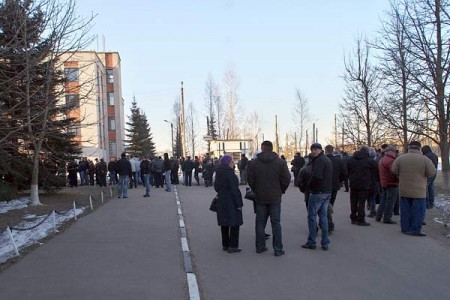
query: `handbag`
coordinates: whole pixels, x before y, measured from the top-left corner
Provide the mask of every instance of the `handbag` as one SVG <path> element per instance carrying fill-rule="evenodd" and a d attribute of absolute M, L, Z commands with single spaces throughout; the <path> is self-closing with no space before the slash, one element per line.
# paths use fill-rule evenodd
<path fill-rule="evenodd" d="M 218 210 L 217 204 L 218 198 L 217 194 L 213 199 L 210 205 L 209 210 L 213 212 L 217 212 Z"/>
<path fill-rule="evenodd" d="M 252 189 L 249 187 L 247 187 L 246 190 L 244 198 L 249 200 L 254 201 L 256 200 L 256 196 Z"/>

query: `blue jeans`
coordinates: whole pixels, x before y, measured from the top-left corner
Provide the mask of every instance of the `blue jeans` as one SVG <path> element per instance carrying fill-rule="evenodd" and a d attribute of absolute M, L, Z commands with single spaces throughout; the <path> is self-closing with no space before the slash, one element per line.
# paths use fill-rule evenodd
<path fill-rule="evenodd" d="M 422 228 L 423 222 L 425 218 L 426 204 L 426 198 L 413 198 L 401 197 L 400 202 L 400 207 L 401 231 L 404 233 L 420 233 Z"/>
<path fill-rule="evenodd" d="M 149 174 L 143 174 L 144 177 L 144 181 L 146 189 L 146 195 L 150 195 L 150 179 L 151 175 Z"/>
<path fill-rule="evenodd" d="M 378 221 L 379 219 L 380 221 L 383 216 L 383 221 L 392 221 L 392 219 L 393 211 L 395 203 L 398 198 L 398 186 L 389 186 L 387 187 L 383 187 L 382 189 L 382 193 L 379 207 L 378 208 L 376 217 Z"/>
<path fill-rule="evenodd" d="M 327 213 L 330 197 L 331 199 L 331 193 L 327 194 L 316 194 L 310 193 L 308 201 L 308 223 L 309 233 L 308 237 L 307 244 L 312 245 L 316 245 L 317 227 L 317 214 L 319 214 L 320 221 L 321 225 L 321 244 L 326 246 L 331 242 L 328 238 L 328 222 Z"/>
<path fill-rule="evenodd" d="M 282 238 L 281 225 L 281 202 L 276 203 L 272 204 L 263 204 L 255 202 L 256 204 L 256 220 L 255 224 L 256 240 L 256 250 L 263 250 L 265 247 L 265 229 L 268 218 L 270 215 L 271 226 L 272 224 L 273 244 L 273 248 L 275 252 L 279 252 L 283 250 Z"/>
<path fill-rule="evenodd" d="M 128 175 L 121 175 L 119 176 L 118 193 L 118 197 L 127 197 L 128 186 L 129 184 L 129 179 L 130 179 Z"/>
<path fill-rule="evenodd" d="M 165 170 L 165 177 L 166 187 L 166 191 L 171 191 L 172 188 L 171 183 L 171 170 L 167 170 L 166 172 Z"/>
<path fill-rule="evenodd" d="M 434 182 L 436 178 L 436 174 L 431 177 L 427 178 L 427 193 L 426 204 L 426 208 L 429 209 L 434 207 Z"/>
<path fill-rule="evenodd" d="M 85 179 L 86 171 L 79 171 L 80 177 L 80 185 L 85 185 L 86 183 Z"/>

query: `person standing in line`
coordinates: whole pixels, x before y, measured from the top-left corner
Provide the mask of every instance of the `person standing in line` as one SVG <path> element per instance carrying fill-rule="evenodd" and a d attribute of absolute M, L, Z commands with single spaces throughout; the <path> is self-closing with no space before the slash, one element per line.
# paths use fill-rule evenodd
<path fill-rule="evenodd" d="M 395 203 L 398 198 L 398 179 L 392 172 L 392 167 L 393 163 L 396 158 L 396 151 L 395 147 L 391 146 L 387 146 L 384 150 L 383 155 L 378 164 L 380 180 L 381 190 L 382 188 L 382 194 L 379 206 L 377 210 L 376 221 L 380 222 L 383 217 L 383 223 L 390 224 L 396 224 L 396 222 L 392 220 L 393 211 Z"/>
<path fill-rule="evenodd" d="M 327 212 L 328 224 L 328 234 L 331 235 L 334 230 L 335 226 L 334 222 L 332 217 L 334 204 L 336 199 L 337 193 L 341 186 L 341 182 L 347 178 L 347 169 L 345 166 L 343 161 L 339 155 L 333 155 L 334 147 L 331 145 L 327 145 L 325 148 L 325 154 L 332 163 L 333 170 L 332 175 L 332 188 L 331 195 Z"/>
<path fill-rule="evenodd" d="M 150 197 L 150 187 L 151 167 L 151 163 L 144 155 L 144 157 L 140 164 L 140 169 L 142 174 L 144 178 L 144 182 L 146 189 L 146 193 L 142 196 L 145 197 Z"/>
<path fill-rule="evenodd" d="M 343 152 L 342 155 L 342 159 L 344 163 L 344 166 L 346 169 L 347 176 L 348 174 L 348 169 L 347 164 L 348 166 L 348 161 L 350 158 L 350 157 L 347 152 Z M 345 189 L 344 192 L 349 192 L 349 180 L 348 175 L 343 181 Z"/>
<path fill-rule="evenodd" d="M 427 179 L 436 174 L 436 169 L 431 160 L 420 153 L 421 144 L 417 141 L 412 141 L 409 145 L 407 153 L 401 155 L 394 160 L 392 167 L 392 171 L 399 179 L 400 211 L 401 230 L 403 234 L 414 236 L 427 236 L 421 230 L 425 218 L 426 206 Z"/>
<path fill-rule="evenodd" d="M 70 187 L 78 187 L 77 175 L 79 166 L 75 160 L 73 160 L 68 163 L 67 167 L 69 183 Z"/>
<path fill-rule="evenodd" d="M 277 153 L 273 152 L 273 144 L 269 141 L 264 141 L 261 145 L 261 151 L 253 161 L 249 164 L 247 176 L 248 183 L 256 195 L 256 216 L 255 225 L 256 237 L 255 244 L 257 253 L 261 253 L 267 251 L 265 239 L 265 228 L 269 215 L 270 217 L 272 228 L 274 256 L 280 256 L 286 254 L 283 249 L 281 223 L 281 202 L 282 194 L 284 194 L 290 184 L 291 176 L 285 161 L 280 158 Z"/>
<path fill-rule="evenodd" d="M 436 178 L 436 174 L 427 179 L 427 194 L 426 209 L 430 209 L 434 207 L 434 200 L 435 196 L 434 191 L 434 183 Z M 421 148 L 421 150 L 422 154 L 430 159 L 437 170 L 438 164 L 438 158 L 436 154 L 432 152 L 432 150 L 430 146 L 426 145 Z"/>
<path fill-rule="evenodd" d="M 214 166 L 213 161 L 209 153 L 206 153 L 205 157 L 203 160 L 203 176 L 205 184 L 205 187 L 212 186 L 212 180 L 214 172 Z"/>
<path fill-rule="evenodd" d="M 198 156 L 195 156 L 194 161 L 194 178 L 198 187 L 200 184 L 199 173 L 201 173 L 201 164 L 200 164 Z"/>
<path fill-rule="evenodd" d="M 85 181 L 86 175 L 86 173 L 89 167 L 89 166 L 86 160 L 85 159 L 87 158 L 85 158 L 80 161 L 78 169 L 80 178 L 80 184 L 81 186 L 86 185 L 88 184 L 86 180 Z"/>
<path fill-rule="evenodd" d="M 112 158 L 110 162 L 108 164 L 108 168 L 110 180 L 109 184 L 112 185 L 114 185 L 118 183 L 117 177 L 116 166 L 117 161 L 116 158 Z"/>
<path fill-rule="evenodd" d="M 194 162 L 192 161 L 190 156 L 187 156 L 186 160 L 184 162 L 183 167 L 185 175 L 184 182 L 186 187 L 187 186 L 191 186 L 192 184 L 192 172 L 194 168 Z"/>
<path fill-rule="evenodd" d="M 171 183 L 176 185 L 179 184 L 179 179 L 178 175 L 179 167 L 179 162 L 178 157 L 171 157 L 172 168 L 171 175 Z"/>
<path fill-rule="evenodd" d="M 294 158 L 291 162 L 292 167 L 291 168 L 291 172 L 293 173 L 294 177 L 294 186 L 297 186 L 297 178 L 301 169 L 302 169 L 305 164 L 305 159 L 301 156 L 300 152 L 296 152 L 295 156 L 294 154 Z"/>
<path fill-rule="evenodd" d="M 369 191 L 368 199 L 367 200 L 368 204 L 368 209 L 370 212 L 368 216 L 366 217 L 373 218 L 376 216 L 376 200 L 378 196 L 379 192 L 379 178 L 378 167 L 377 167 L 373 169 L 372 168 L 371 177 L 371 187 Z M 376 166 L 378 166 L 377 155 L 376 151 L 374 148 L 370 148 L 369 153 L 369 158 L 375 160 L 376 164 Z"/>
<path fill-rule="evenodd" d="M 238 165 L 238 168 L 240 172 L 240 184 L 242 185 L 246 185 L 247 183 L 247 173 L 248 159 L 244 153 L 242 155 L 241 153 L 241 158 Z"/>
<path fill-rule="evenodd" d="M 300 190 L 300 192 L 304 193 L 304 200 L 306 207 L 307 210 L 308 208 L 309 194 L 309 189 L 308 184 L 311 176 L 312 168 L 311 162 L 314 157 L 311 153 L 308 156 L 308 161 L 307 165 L 300 169 L 295 183 L 296 185 Z"/>
<path fill-rule="evenodd" d="M 136 174 L 135 173 L 134 184 L 136 189 L 138 185 L 142 184 L 141 176 L 141 172 L 140 165 L 141 162 L 139 157 L 135 157 L 134 159 Z"/>
<path fill-rule="evenodd" d="M 132 171 L 132 176 L 130 182 L 129 181 L 130 185 L 129 188 L 132 189 L 134 187 L 138 187 L 136 186 L 135 186 L 136 170 L 136 166 L 135 159 L 134 157 L 130 157 L 129 161 L 131 165 Z"/>
<path fill-rule="evenodd" d="M 99 178 L 99 183 L 100 187 L 106 187 L 106 183 L 107 167 L 106 163 L 103 158 L 101 158 L 99 163 L 96 166 L 96 167 L 97 174 Z"/>
<path fill-rule="evenodd" d="M 95 171 L 96 169 L 94 164 L 92 160 L 90 160 L 88 161 L 89 165 L 89 183 L 91 186 L 95 185 Z"/>
<path fill-rule="evenodd" d="M 164 165 L 162 160 L 160 156 L 157 156 L 152 163 L 152 171 L 154 174 L 154 180 L 155 186 L 156 188 L 163 187 L 163 173 Z"/>
<path fill-rule="evenodd" d="M 163 160 L 164 167 L 164 171 L 166 186 L 166 192 L 171 192 L 172 188 L 171 183 L 171 174 L 172 166 L 169 158 L 168 153 L 164 153 L 164 162 Z"/>
<path fill-rule="evenodd" d="M 328 250 L 330 241 L 328 237 L 328 223 L 327 212 L 332 190 L 333 170 L 333 165 L 330 159 L 326 156 L 322 150 L 322 146 L 318 143 L 313 143 L 310 148 L 312 154 L 314 157 L 311 163 L 311 176 L 308 185 L 309 192 L 308 209 L 308 223 L 309 233 L 307 242 L 301 247 L 307 249 L 316 249 L 317 223 L 317 213 L 320 217 L 321 231 L 321 246 L 324 251 Z"/>
<path fill-rule="evenodd" d="M 130 161 L 126 158 L 126 154 L 125 152 L 121 154 L 121 159 L 117 161 L 116 165 L 116 169 L 118 176 L 119 174 L 118 194 L 118 198 L 128 198 L 127 194 L 129 183 L 130 178 L 132 178 L 132 167 Z"/>
<path fill-rule="evenodd" d="M 365 219 L 365 203 L 372 185 L 372 174 L 374 169 L 377 168 L 376 161 L 369 158 L 369 153 L 370 149 L 366 146 L 362 146 L 359 151 L 356 151 L 348 161 L 347 165 L 349 177 L 350 185 L 351 223 L 360 226 L 370 226 L 370 223 L 367 223 Z"/>
<path fill-rule="evenodd" d="M 240 227 L 243 223 L 242 210 L 243 205 L 242 196 L 239 187 L 239 182 L 234 170 L 234 164 L 230 155 L 224 155 L 221 159 L 219 164 L 216 169 L 216 179 L 214 184 L 214 188 L 218 196 L 218 201 L 217 220 L 218 224 L 221 228 L 222 244 L 223 250 L 229 253 L 234 253 L 241 252 L 239 245 L 239 231 Z"/>

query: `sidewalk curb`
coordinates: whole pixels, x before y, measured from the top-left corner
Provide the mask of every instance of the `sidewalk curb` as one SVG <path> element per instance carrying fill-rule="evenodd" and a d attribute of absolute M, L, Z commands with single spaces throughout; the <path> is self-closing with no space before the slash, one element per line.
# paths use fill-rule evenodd
<path fill-rule="evenodd" d="M 177 207 L 177 214 L 179 218 L 179 224 L 181 237 L 180 242 L 181 240 L 181 246 L 183 254 L 184 268 L 186 273 L 188 285 L 189 297 L 190 300 L 200 300 L 200 295 L 197 282 L 196 276 L 193 269 L 191 256 L 188 243 L 188 239 L 183 216 L 182 211 L 181 203 L 179 199 L 178 192 L 176 186 L 173 186 Z"/>

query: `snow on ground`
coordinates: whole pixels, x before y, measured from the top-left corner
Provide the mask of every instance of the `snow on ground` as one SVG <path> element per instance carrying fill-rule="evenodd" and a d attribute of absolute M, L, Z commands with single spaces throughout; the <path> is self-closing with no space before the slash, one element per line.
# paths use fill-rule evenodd
<path fill-rule="evenodd" d="M 8 202 L 4 201 L 0 202 L 0 214 L 2 213 L 6 213 L 7 211 L 12 210 L 21 209 L 27 207 L 28 205 L 31 201 L 29 198 L 20 198 L 18 199 L 12 200 Z"/>
<path fill-rule="evenodd" d="M 435 207 L 442 210 L 442 217 L 434 218 L 434 221 L 450 228 L 450 199 L 445 198 L 441 196 L 440 196 L 435 199 Z M 448 234 L 447 237 L 450 237 L 450 234 Z"/>
<path fill-rule="evenodd" d="M 55 229 L 54 226 L 58 228 L 65 222 L 75 217 L 73 209 L 63 214 L 56 213 L 54 218 L 52 213 L 47 217 L 47 215 L 40 216 L 30 215 L 26 216 L 27 221 L 24 221 L 13 227 L 19 229 L 27 229 L 35 226 L 47 218 L 44 222 L 35 228 L 23 231 L 19 230 L 12 230 L 12 233 L 15 243 L 19 250 L 23 249 L 31 245 L 38 243 L 40 240 L 53 233 Z M 5 230 L 0 233 L 0 263 L 4 262 L 10 258 L 15 257 L 15 252 L 9 233 Z M 23 208 L 28 205 L 24 203 L 22 198 L 17 200 L 13 200 L 9 202 L 0 202 L 0 213 L 3 213 L 9 210 Z M 76 209 L 76 215 L 82 214 L 87 207 Z M 28 203 L 30 202 L 28 198 Z"/>

